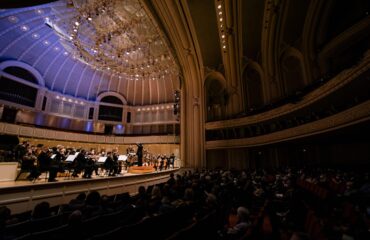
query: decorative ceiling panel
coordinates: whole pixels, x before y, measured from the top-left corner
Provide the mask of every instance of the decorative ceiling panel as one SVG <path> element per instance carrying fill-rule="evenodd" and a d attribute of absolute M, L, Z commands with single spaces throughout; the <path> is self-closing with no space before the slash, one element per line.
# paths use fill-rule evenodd
<path fill-rule="evenodd" d="M 173 93 L 174 89 L 179 89 L 179 70 L 173 54 L 169 47 L 165 38 L 151 17 L 144 9 L 141 2 L 137 0 L 105 0 L 101 1 L 93 0 L 62 0 L 43 5 L 23 8 L 0 10 L 0 61 L 7 60 L 17 60 L 25 63 L 35 68 L 44 78 L 46 87 L 50 90 L 73 96 L 90 100 L 95 100 L 100 93 L 107 91 L 117 92 L 126 98 L 129 105 L 143 105 L 174 102 Z"/>

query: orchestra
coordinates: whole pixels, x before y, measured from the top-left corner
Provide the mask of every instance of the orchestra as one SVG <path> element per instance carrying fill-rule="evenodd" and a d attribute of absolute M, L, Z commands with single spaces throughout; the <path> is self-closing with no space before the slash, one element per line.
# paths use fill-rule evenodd
<path fill-rule="evenodd" d="M 107 152 L 103 149 L 99 152 L 92 148 L 88 151 L 81 148 L 79 149 L 67 147 L 60 145 L 50 148 L 40 144 L 36 146 L 32 146 L 28 144 L 24 144 L 24 150 L 19 158 L 22 172 L 29 172 L 27 179 L 34 181 L 43 173 L 47 173 L 49 182 L 57 181 L 56 179 L 58 172 L 73 177 L 91 178 L 94 172 L 96 176 L 116 176 L 121 174 L 123 170 L 128 170 L 132 166 L 152 166 L 156 171 L 160 171 L 172 168 L 174 167 L 175 156 L 173 152 L 168 158 L 166 154 L 154 154 L 150 152 L 141 144 L 137 144 L 136 152 L 133 145 L 128 146 L 125 154 L 120 155 L 117 147 L 112 150 Z"/>

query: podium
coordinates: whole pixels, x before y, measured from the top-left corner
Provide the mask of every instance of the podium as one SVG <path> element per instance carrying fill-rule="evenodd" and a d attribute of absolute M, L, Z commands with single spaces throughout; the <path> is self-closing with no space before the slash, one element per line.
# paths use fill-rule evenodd
<path fill-rule="evenodd" d="M 130 173 L 134 173 L 138 174 L 149 173 L 155 172 L 155 168 L 154 170 L 153 166 L 131 166 L 128 171 Z"/>

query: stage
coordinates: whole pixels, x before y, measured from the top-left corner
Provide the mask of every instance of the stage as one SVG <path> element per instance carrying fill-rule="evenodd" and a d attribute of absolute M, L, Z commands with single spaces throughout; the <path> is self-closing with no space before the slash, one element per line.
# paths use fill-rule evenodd
<path fill-rule="evenodd" d="M 52 206 L 69 203 L 68 202 L 75 197 L 81 192 L 97 191 L 102 195 L 112 195 L 127 192 L 132 195 L 137 193 L 138 186 L 144 186 L 146 187 L 164 182 L 168 180 L 170 173 L 176 173 L 180 168 L 174 168 L 176 169 L 164 170 L 158 172 L 142 173 L 130 173 L 130 171 L 122 171 L 118 176 L 93 175 L 91 179 L 85 179 L 80 177 L 72 178 L 68 176 L 62 176 L 57 178 L 57 182 L 47 182 L 47 179 L 44 174 L 39 177 L 39 179 L 34 182 L 28 180 L 6 181 L 0 181 L 0 206 L 4 205 L 10 208 L 13 214 L 31 210 L 38 202 L 47 201 Z"/>

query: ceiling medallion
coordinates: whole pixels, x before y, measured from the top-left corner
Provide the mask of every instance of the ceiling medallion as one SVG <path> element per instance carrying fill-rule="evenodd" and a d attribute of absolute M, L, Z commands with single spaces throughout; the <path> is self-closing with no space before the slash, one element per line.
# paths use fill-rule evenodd
<path fill-rule="evenodd" d="M 61 42 L 64 47 L 72 56 L 95 69 L 108 72 L 129 78 L 142 79 L 147 79 L 160 78 L 169 75 L 178 75 L 177 66 L 166 42 L 153 22 L 146 12 L 139 0 L 67 0 L 65 8 L 67 8 L 68 15 L 59 8 L 53 9 L 55 13 L 55 19 L 50 20 L 49 24 L 60 36 Z"/>

